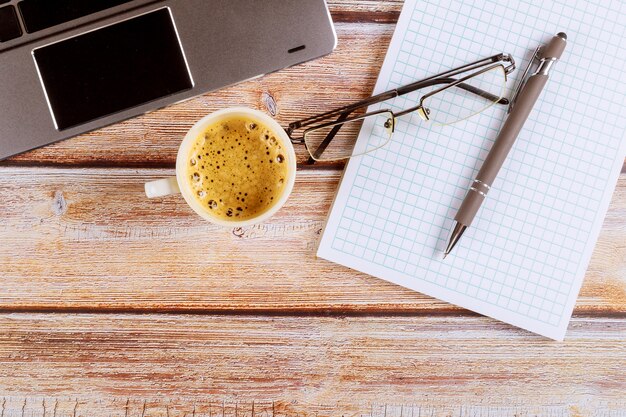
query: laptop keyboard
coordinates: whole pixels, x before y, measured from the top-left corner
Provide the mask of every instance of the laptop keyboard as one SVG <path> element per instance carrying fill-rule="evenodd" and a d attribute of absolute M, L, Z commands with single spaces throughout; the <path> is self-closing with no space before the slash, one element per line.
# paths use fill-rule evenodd
<path fill-rule="evenodd" d="M 19 1 L 18 5 L 27 33 L 33 33 L 63 23 L 91 14 L 131 1 L 132 0 L 30 0 Z"/>
<path fill-rule="evenodd" d="M 16 3 L 26 32 L 30 34 L 64 23 L 129 2 L 134 0 L 23 0 Z M 23 34 L 15 6 L 0 6 L 0 43 L 15 39 Z M 0 5 L 10 2 L 12 0 L 0 0 Z"/>

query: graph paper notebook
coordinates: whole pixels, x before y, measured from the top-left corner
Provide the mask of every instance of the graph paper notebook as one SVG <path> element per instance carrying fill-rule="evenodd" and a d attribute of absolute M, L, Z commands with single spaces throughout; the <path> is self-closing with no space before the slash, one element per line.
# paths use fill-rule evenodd
<path fill-rule="evenodd" d="M 523 70 L 536 47 L 561 30 L 568 34 L 568 46 L 557 65 L 474 222 L 449 258 L 440 259 L 454 216 L 505 119 L 505 106 L 494 106 L 469 120 L 443 127 L 422 122 L 416 114 L 399 119 L 391 144 L 370 154 L 353 158 L 347 165 L 318 249 L 318 256 L 546 336 L 562 340 L 626 153 L 625 121 L 626 3 L 617 1 L 492 1 L 476 2 L 406 0 L 375 89 L 375 94 L 500 52 L 511 53 Z M 415 104 L 402 97 L 380 107 L 402 110 Z M 508 80 L 508 98 L 522 71 L 517 69 Z M 362 127 L 356 146 L 366 140 L 372 128 Z"/>

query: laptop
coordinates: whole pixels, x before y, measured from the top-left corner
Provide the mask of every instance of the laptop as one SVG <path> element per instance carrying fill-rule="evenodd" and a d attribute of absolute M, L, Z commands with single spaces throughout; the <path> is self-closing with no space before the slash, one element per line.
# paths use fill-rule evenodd
<path fill-rule="evenodd" d="M 229 85 L 328 54 L 335 48 L 337 39 L 327 6 L 324 0 L 68 0 L 0 0 L 0 155 L 0 159 L 89 131 Z"/>

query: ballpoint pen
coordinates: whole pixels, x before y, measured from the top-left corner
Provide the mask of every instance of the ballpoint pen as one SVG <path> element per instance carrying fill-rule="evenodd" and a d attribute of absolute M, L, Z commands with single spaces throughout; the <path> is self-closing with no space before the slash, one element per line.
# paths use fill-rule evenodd
<path fill-rule="evenodd" d="M 555 62 L 559 60 L 566 45 L 567 35 L 561 31 L 551 39 L 548 43 L 537 48 L 524 73 L 520 84 L 511 102 L 509 109 L 509 114 L 490 151 L 472 184 L 455 217 L 455 224 L 450 236 L 449 241 L 444 253 L 444 258 L 450 253 L 465 231 L 471 224 L 515 141 L 548 79 L 550 71 Z M 534 62 L 538 63 L 537 67 L 533 74 L 526 80 L 526 76 Z"/>

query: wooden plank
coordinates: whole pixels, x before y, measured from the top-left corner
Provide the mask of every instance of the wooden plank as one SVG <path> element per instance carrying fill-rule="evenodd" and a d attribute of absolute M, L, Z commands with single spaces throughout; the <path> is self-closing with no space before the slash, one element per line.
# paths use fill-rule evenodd
<path fill-rule="evenodd" d="M 607 417 L 626 416 L 623 404 L 587 401 L 576 401 L 546 405 L 534 405 L 526 403 L 493 406 L 477 403 L 473 405 L 457 404 L 453 401 L 443 405 L 441 399 L 433 400 L 420 398 L 420 404 L 411 403 L 405 404 L 378 403 L 366 404 L 339 403 L 325 404 L 296 402 L 287 400 L 271 400 L 253 401 L 221 400 L 215 396 L 191 397 L 168 396 L 142 397 L 109 396 L 105 397 L 83 396 L 74 396 L 62 397 L 44 396 L 22 397 L 12 396 L 0 398 L 0 416 L 5 417 L 182 417 L 336 417 L 415 417 L 419 416 L 442 417 L 514 416 L 519 417 L 549 416 L 558 417 L 580 417 L 584 416 Z"/>
<path fill-rule="evenodd" d="M 174 166 L 177 149 L 186 132 L 198 120 L 205 115 L 219 109 L 241 105 L 264 110 L 274 115 L 281 125 L 285 127 L 293 121 L 357 101 L 370 95 L 395 25 L 382 24 L 339 23 L 337 27 L 339 42 L 338 49 L 329 56 L 231 87 L 197 97 L 184 102 L 80 136 L 35 150 L 0 162 L 0 166 L 13 165 L 110 166 L 149 167 L 167 167 Z M 303 146 L 299 145 L 297 151 L 300 163 L 306 161 L 308 155 Z"/>
<path fill-rule="evenodd" d="M 556 342 L 480 317 L 287 317 L 168 315 L 0 314 L 0 392 L 10 396 L 85 396 L 93 398 L 156 396 L 162 401 L 169 398 L 186 397 L 194 400 L 208 397 L 228 402 L 258 402 L 260 407 L 268 401 L 298 405 L 307 416 L 307 404 L 335 407 L 349 404 L 365 415 L 373 404 L 416 404 L 456 408 L 473 406 L 504 407 L 577 406 L 589 411 L 602 407 L 625 411 L 626 374 L 622 371 L 626 358 L 626 319 L 574 318 L 564 342 Z M 72 403 L 53 413 L 54 404 L 48 401 L 45 406 L 49 417 L 73 412 Z M 341 407 L 326 415 L 340 416 Z M 91 414 L 79 407 L 77 415 Z M 129 411 L 140 415 L 134 403 Z M 387 415 L 399 415 L 390 406 Z"/>
<path fill-rule="evenodd" d="M 271 220 L 261 225 L 239 229 L 222 229 L 204 222 L 193 213 L 179 196 L 147 201 L 143 193 L 143 182 L 174 174 L 172 169 L 77 169 L 0 167 L 0 211 L 3 221 L 0 225 L 0 271 L 3 289 L 0 293 L 0 310 L 77 309 L 200 311 L 283 311 L 297 312 L 327 310 L 370 313 L 390 312 L 424 314 L 468 313 L 445 303 L 314 257 L 320 232 L 339 180 L 337 171 L 299 171 L 294 192 L 285 207 Z M 607 216 L 574 313 L 580 315 L 624 315 L 626 311 L 626 247 L 624 237 L 626 229 L 626 175 L 622 175 Z"/>
<path fill-rule="evenodd" d="M 403 0 L 388 0 L 384 1 L 374 0 L 367 1 L 357 0 L 342 0 L 334 1 L 332 0 L 327 2 L 334 22 L 359 22 L 363 23 L 370 22 L 396 24 L 403 4 Z"/>

